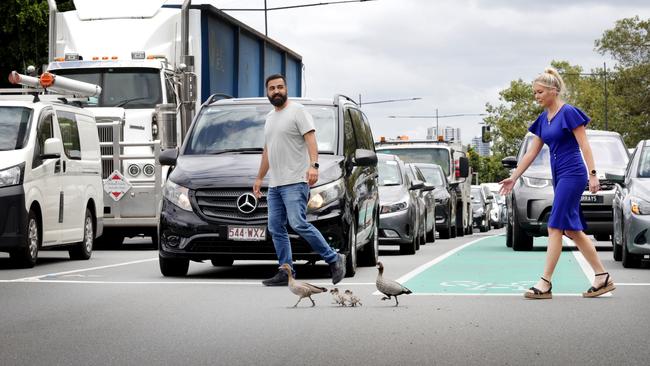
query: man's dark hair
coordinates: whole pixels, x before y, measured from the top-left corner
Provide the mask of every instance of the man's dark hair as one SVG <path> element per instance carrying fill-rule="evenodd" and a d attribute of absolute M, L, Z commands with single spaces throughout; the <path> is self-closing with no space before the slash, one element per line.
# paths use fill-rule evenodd
<path fill-rule="evenodd" d="M 274 74 L 269 76 L 266 78 L 265 87 L 268 88 L 268 83 L 272 80 L 278 79 L 282 79 L 286 87 L 286 79 L 284 75 L 277 73 L 279 74 Z"/>

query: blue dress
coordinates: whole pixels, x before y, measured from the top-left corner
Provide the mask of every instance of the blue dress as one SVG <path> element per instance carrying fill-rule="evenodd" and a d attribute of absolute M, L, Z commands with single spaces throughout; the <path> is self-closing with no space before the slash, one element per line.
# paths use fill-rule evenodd
<path fill-rule="evenodd" d="M 590 122 L 590 118 L 578 108 L 568 104 L 564 104 L 549 122 L 547 111 L 543 112 L 529 128 L 529 131 L 540 137 L 550 150 L 550 161 L 554 191 L 554 199 L 547 227 L 563 230 L 585 230 L 587 226 L 580 205 L 580 200 L 588 181 L 587 169 L 583 160 L 578 143 L 573 133 L 574 129 L 581 125 L 586 125 Z"/>

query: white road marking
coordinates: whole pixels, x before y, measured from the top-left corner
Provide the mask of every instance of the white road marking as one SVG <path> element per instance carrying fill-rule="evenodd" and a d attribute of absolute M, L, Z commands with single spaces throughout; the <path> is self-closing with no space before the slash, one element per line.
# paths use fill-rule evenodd
<path fill-rule="evenodd" d="M 114 284 L 125 285 L 231 285 L 254 286 L 263 286 L 260 279 L 260 281 L 193 281 L 189 279 L 186 281 L 115 281 L 81 280 L 53 280 L 33 278 L 34 279 L 8 280 L 0 280 L 0 283 L 51 283 L 62 284 L 105 284 L 110 285 Z M 332 285 L 331 282 L 310 282 L 311 284 L 325 287 L 340 286 L 374 286 L 375 282 L 341 282 L 336 285 Z"/>
<path fill-rule="evenodd" d="M 76 273 L 84 272 L 117 267 L 148 262 L 158 260 L 157 256 L 156 258 L 147 259 L 134 261 L 120 263 L 109 265 L 94 267 L 87 268 L 75 270 L 61 272 L 29 277 L 22 278 L 6 281 L 2 282 L 23 282 L 28 281 L 39 280 L 46 277 L 54 277 Z"/>
<path fill-rule="evenodd" d="M 574 250 L 572 252 L 577 261 L 590 284 L 592 283 L 595 277 L 595 273 L 585 258 L 579 250 Z M 563 240 L 568 246 L 573 247 L 577 247 L 574 241 L 567 237 L 563 236 Z M 608 297 L 613 296 L 611 292 L 599 296 L 602 297 Z"/>

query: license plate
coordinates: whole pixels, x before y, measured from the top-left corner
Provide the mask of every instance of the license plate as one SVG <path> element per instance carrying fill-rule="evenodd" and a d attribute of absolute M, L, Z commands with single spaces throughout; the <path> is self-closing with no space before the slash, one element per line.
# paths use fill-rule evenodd
<path fill-rule="evenodd" d="M 247 241 L 266 241 L 266 227 L 252 227 L 232 226 L 228 226 L 228 240 Z"/>
<path fill-rule="evenodd" d="M 602 196 L 592 195 L 582 195 L 581 198 L 581 203 L 601 203 L 603 202 L 603 198 Z"/>

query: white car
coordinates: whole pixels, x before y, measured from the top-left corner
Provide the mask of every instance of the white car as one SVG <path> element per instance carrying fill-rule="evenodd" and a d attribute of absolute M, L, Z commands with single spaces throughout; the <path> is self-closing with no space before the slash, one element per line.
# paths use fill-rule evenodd
<path fill-rule="evenodd" d="M 67 104 L 48 95 L 0 95 L 0 208 L 0 251 L 9 252 L 11 258 L 23 267 L 33 267 L 37 260 L 39 250 L 67 246 L 71 259 L 90 259 L 95 238 L 101 235 L 103 227 L 103 198 L 101 172 L 101 160 L 98 133 L 93 114 L 86 110 Z"/>

